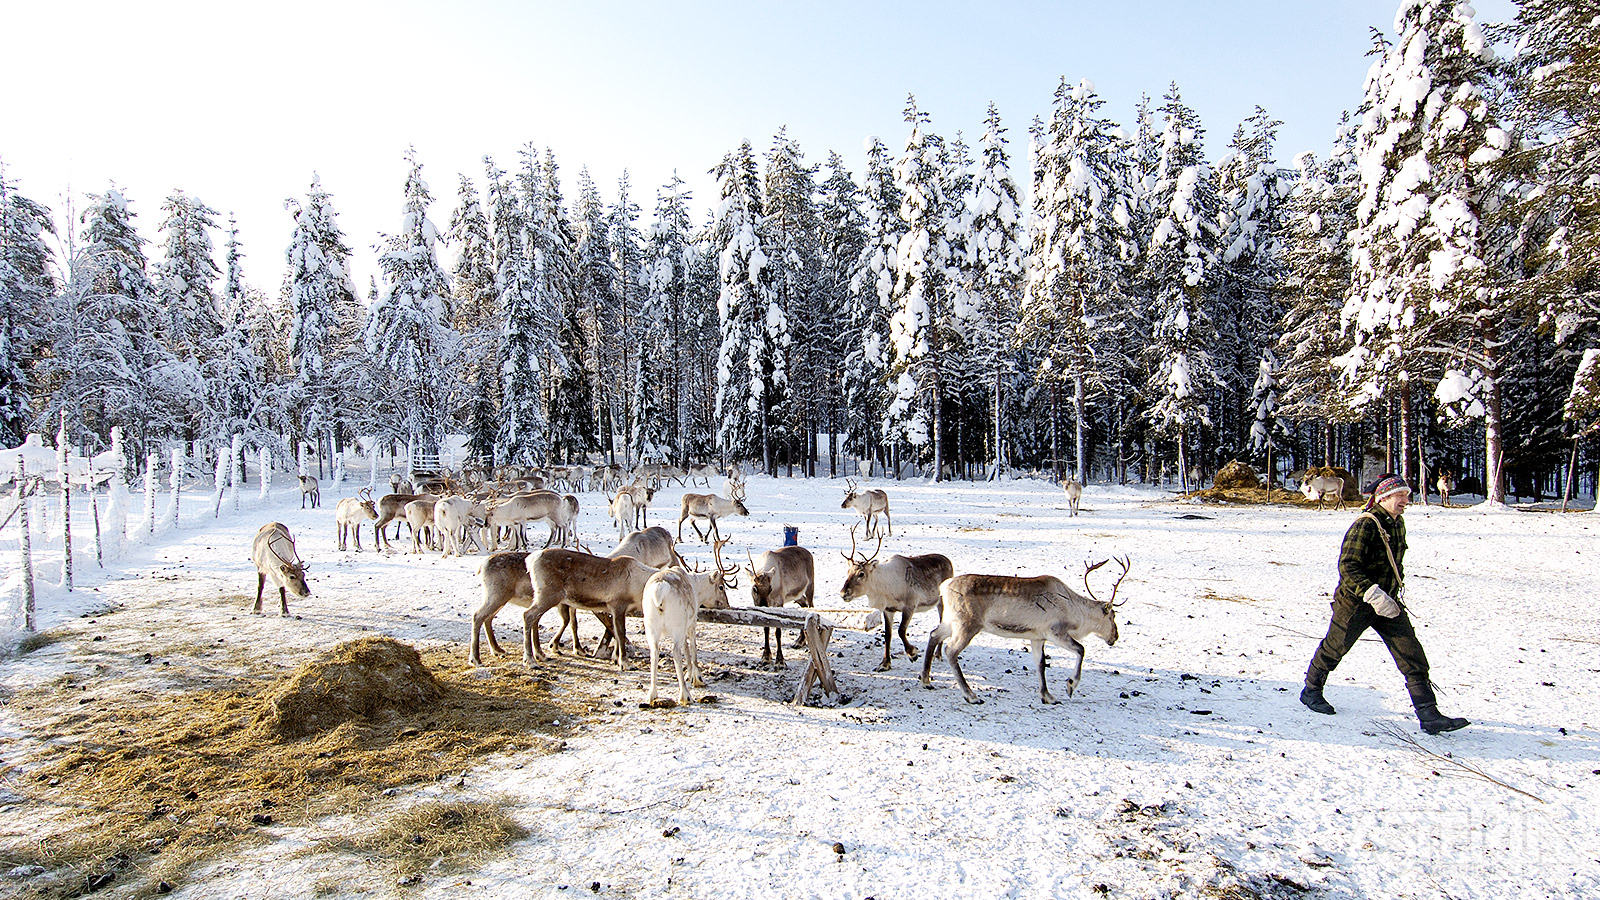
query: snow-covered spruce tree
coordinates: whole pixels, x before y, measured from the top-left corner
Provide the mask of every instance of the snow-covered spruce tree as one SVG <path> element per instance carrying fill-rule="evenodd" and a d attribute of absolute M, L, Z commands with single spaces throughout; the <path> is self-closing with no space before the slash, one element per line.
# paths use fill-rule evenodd
<path fill-rule="evenodd" d="M 1386 46 L 1368 73 L 1362 119 L 1356 146 L 1362 178 L 1356 230 L 1352 234 L 1353 282 L 1342 317 L 1356 330 L 1356 347 L 1342 359 L 1351 388 L 1364 396 L 1394 397 L 1400 409 L 1401 472 L 1414 479 L 1413 390 L 1423 377 L 1439 375 L 1445 384 L 1438 398 L 1445 404 L 1467 383 L 1484 416 L 1487 502 L 1502 503 L 1500 392 L 1497 355 L 1507 299 L 1491 282 L 1483 218 L 1496 190 L 1490 167 L 1511 146 L 1508 134 L 1499 127 L 1488 94 L 1493 55 L 1468 6 L 1450 0 L 1407 0 L 1396 15 L 1396 43 Z"/>
<path fill-rule="evenodd" d="M 84 227 L 69 265 L 67 282 L 48 321 L 51 349 L 47 372 L 51 398 L 40 412 L 39 425 L 58 420 L 62 411 L 91 435 L 108 435 L 113 426 L 122 425 L 132 447 L 140 451 L 152 441 L 176 435 L 184 391 L 191 386 L 186 379 L 171 380 L 175 360 L 158 339 L 161 319 L 143 248 L 145 240 L 136 232 L 128 200 L 113 186 L 101 195 L 89 195 L 90 204 L 80 217 Z"/>
<path fill-rule="evenodd" d="M 485 157 L 486 177 L 496 269 L 497 310 L 502 323 L 499 346 L 500 421 L 494 456 L 496 464 L 537 465 L 545 459 L 549 448 L 543 401 L 546 364 L 553 349 L 551 320 L 539 303 L 523 198 L 537 194 L 538 173 L 530 149 L 524 156 L 525 167 L 516 183 Z"/>
<path fill-rule="evenodd" d="M 1266 467 L 1266 479 L 1269 489 L 1276 479 L 1276 448 L 1287 435 L 1279 418 L 1279 384 L 1278 379 L 1279 363 L 1271 348 L 1263 349 L 1248 403 L 1253 415 L 1248 437 L 1251 449 L 1261 454 Z"/>
<path fill-rule="evenodd" d="M 1351 349 L 1354 332 L 1341 328 L 1340 317 L 1349 288 L 1351 268 L 1348 235 L 1354 228 L 1360 178 L 1353 151 L 1354 128 L 1347 115 L 1340 127 L 1330 159 L 1320 163 L 1309 151 L 1294 158 L 1298 174 L 1284 208 L 1283 278 L 1276 285 L 1285 309 L 1275 356 L 1282 361 L 1278 377 L 1280 397 L 1279 417 L 1292 423 L 1320 423 L 1321 465 L 1335 465 L 1335 427 L 1358 419 L 1341 388 L 1342 371 L 1334 362 Z"/>
<path fill-rule="evenodd" d="M 562 199 L 557 166 L 553 153 L 547 147 L 540 170 L 539 193 L 528 199 L 527 224 L 534 263 L 536 298 L 539 305 L 550 312 L 554 326 L 554 351 L 547 369 L 546 418 L 549 424 L 551 456 L 555 460 L 580 461 L 598 446 L 593 401 L 596 374 L 592 371 L 593 357 L 591 342 L 592 329 L 586 326 L 579 291 L 575 235 Z"/>
<path fill-rule="evenodd" d="M 722 342 L 722 321 L 719 309 L 721 296 L 721 253 L 716 241 L 716 210 L 707 210 L 705 223 L 695 230 L 689 249 L 689 274 L 685 296 L 684 337 L 684 355 L 678 362 L 683 371 L 684 408 L 685 412 L 683 443 L 688 458 L 706 459 L 717 457 L 730 460 L 719 444 L 721 421 L 717 417 L 717 398 L 723 388 L 718 379 Z"/>
<path fill-rule="evenodd" d="M 378 262 L 384 278 L 382 290 L 369 312 L 365 330 L 365 346 L 379 377 L 391 387 L 389 408 L 380 410 L 420 451 L 436 452 L 453 427 L 451 393 L 462 340 L 451 324 L 454 319 L 450 279 L 436 257 L 440 235 L 426 214 L 432 199 L 413 148 L 405 156 L 409 169 L 405 182 L 402 224 L 394 234 L 385 235 Z"/>
<path fill-rule="evenodd" d="M 1005 131 L 996 107 L 991 103 L 985 116 L 985 131 L 980 141 L 979 160 L 965 205 L 971 217 L 968 245 L 976 274 L 971 288 L 977 307 L 971 343 L 975 358 L 982 362 L 982 378 L 991 391 L 989 415 L 994 426 L 989 450 L 996 478 L 1007 464 L 1006 447 L 1014 444 L 1016 393 L 1015 382 L 1022 365 L 1019 351 L 1018 326 L 1026 280 L 1023 212 L 1017 185 L 1011 172 Z"/>
<path fill-rule="evenodd" d="M 856 184 L 843 159 L 837 152 L 830 152 L 827 164 L 828 175 L 819 187 L 818 216 L 818 290 L 819 300 L 818 347 L 823 359 L 824 375 L 819 384 L 823 428 L 829 437 L 829 477 L 838 477 L 839 437 L 847 433 L 849 417 L 846 411 L 844 386 L 848 357 L 860 347 L 859 335 L 850 328 L 856 298 L 851 286 L 856 268 L 867 242 L 860 187 Z"/>
<path fill-rule="evenodd" d="M 500 326 L 495 260 L 489 222 L 474 184 L 468 176 L 460 173 L 456 206 L 452 214 L 446 243 L 456 249 L 456 259 L 451 273 L 454 292 L 455 329 L 462 336 L 462 365 L 459 376 L 464 393 L 462 405 L 454 417 L 467 428 L 467 453 L 481 464 L 491 466 L 494 461 L 494 446 L 498 428 L 499 369 L 497 355 Z"/>
<path fill-rule="evenodd" d="M 239 245 L 236 221 L 230 216 L 225 258 L 224 292 L 220 300 L 220 333 L 210 342 L 199 364 L 206 388 L 206 416 L 200 430 L 203 438 L 216 446 L 227 445 L 235 434 L 242 435 L 248 445 L 271 450 L 275 454 L 287 454 L 289 446 L 272 414 L 281 407 L 278 402 L 263 402 L 264 398 L 275 395 L 279 388 L 268 369 L 268 363 L 253 350 L 251 333 L 254 298 L 245 284 L 242 269 L 243 253 Z"/>
<path fill-rule="evenodd" d="M 163 339 L 170 351 L 181 360 L 199 360 L 210 342 L 222 332 L 222 326 L 214 285 L 222 273 L 214 261 L 210 230 L 216 227 L 216 211 L 178 189 L 160 207 L 166 215 L 160 229 L 164 233 L 163 258 L 157 269 L 157 296 L 163 312 Z"/>
<path fill-rule="evenodd" d="M 1217 215 L 1219 203 L 1212 175 L 1202 149 L 1203 131 L 1196 112 L 1184 104 L 1174 83 L 1159 108 L 1162 125 L 1160 147 L 1149 200 L 1154 225 L 1148 239 L 1141 276 L 1152 300 L 1152 331 L 1149 351 L 1153 374 L 1146 387 L 1152 405 L 1146 414 L 1157 437 L 1175 441 L 1180 475 L 1185 485 L 1190 464 L 1211 425 L 1211 406 L 1219 387 L 1215 368 L 1216 334 L 1208 304 L 1215 295 L 1218 249 Z"/>
<path fill-rule="evenodd" d="M 1503 212 L 1519 230 L 1519 241 L 1528 253 L 1524 276 L 1511 286 L 1542 328 L 1553 333 L 1558 345 L 1581 358 L 1566 400 L 1566 417 L 1577 429 L 1590 434 L 1600 427 L 1600 156 L 1596 131 L 1600 118 L 1600 95 L 1593 87 L 1600 79 L 1600 3 L 1596 0 L 1523 0 L 1507 35 L 1518 50 L 1510 62 L 1511 79 L 1508 114 L 1525 143 L 1510 154 L 1502 163 L 1528 185 Z"/>
<path fill-rule="evenodd" d="M 820 273 L 819 225 L 815 203 L 817 167 L 805 165 L 800 145 L 780 129 L 768 154 L 765 174 L 763 231 L 774 298 L 789 329 L 785 366 L 790 378 L 791 391 L 781 415 L 784 459 L 792 467 L 797 457 L 807 475 L 815 475 L 815 454 L 823 394 L 831 371 L 825 364 L 825 314 L 818 288 Z"/>
<path fill-rule="evenodd" d="M 1217 427 L 1225 449 L 1234 454 L 1263 446 L 1254 437 L 1260 406 L 1255 385 L 1260 366 L 1277 339 L 1283 315 L 1280 296 L 1273 288 L 1282 276 L 1283 207 L 1290 181 L 1273 160 L 1273 146 L 1280 123 L 1259 107 L 1236 130 L 1228 151 L 1217 164 L 1221 256 L 1213 318 L 1218 328 L 1220 398 Z"/>
<path fill-rule="evenodd" d="M 616 201 L 605 210 L 604 218 L 615 281 L 615 315 L 622 323 L 617 333 L 632 345 L 640 373 L 649 372 L 649 378 L 626 384 L 626 372 L 610 372 L 607 377 L 616 386 L 607 418 L 606 446 L 610 463 L 616 460 L 614 433 L 623 433 L 626 444 L 639 446 L 650 445 L 653 457 L 680 459 L 671 437 L 670 409 L 664 400 L 676 371 L 675 360 L 660 353 L 660 341 L 670 324 L 645 312 L 649 281 L 646 239 L 639 226 L 643 210 L 634 200 L 629 173 L 625 169 L 618 181 Z M 604 360 L 605 352 L 621 341 L 602 339 L 598 342 Z M 631 420 L 632 429 L 622 432 Z M 657 354 L 646 360 L 644 353 Z"/>
<path fill-rule="evenodd" d="M 848 439 L 862 459 L 882 458 L 888 441 L 885 425 L 889 400 L 889 320 L 894 288 L 898 244 L 905 228 L 898 215 L 902 195 L 895 182 L 891 156 L 886 146 L 876 137 L 866 140 L 867 162 L 862 188 L 863 245 L 851 275 L 846 324 L 842 389 L 846 410 Z"/>
<path fill-rule="evenodd" d="M 950 300 L 950 337 L 941 371 L 940 441 L 945 469 L 957 477 L 969 477 L 968 462 L 989 457 L 989 437 L 993 432 L 992 406 L 989 388 L 992 365 L 977 343 L 984 325 L 982 318 L 982 299 L 976 291 L 982 275 L 972 240 L 973 214 L 967 202 L 973 198 L 974 166 L 971 151 L 959 132 L 941 148 L 940 161 L 945 201 L 941 216 L 947 249 L 946 283 Z"/>
<path fill-rule="evenodd" d="M 592 419 L 597 431 L 597 446 L 615 459 L 614 435 L 625 428 L 630 416 L 628 374 L 635 360 L 637 339 L 630 310 L 625 307 L 611 242 L 611 214 L 586 168 L 580 170 L 573 231 L 576 301 L 587 353 L 584 369 L 591 379 Z"/>
<path fill-rule="evenodd" d="M 1115 124 L 1101 117 L 1103 102 L 1088 79 L 1071 86 L 1063 78 L 1056 92 L 1052 117 L 1038 139 L 1034 169 L 1032 249 L 1021 325 L 1024 339 L 1036 350 L 1035 366 L 1055 397 L 1062 383 L 1070 384 L 1075 423 L 1075 478 L 1087 477 L 1087 396 L 1105 391 L 1100 359 L 1112 333 L 1105 329 L 1117 309 L 1128 304 L 1128 279 L 1137 251 L 1132 230 L 1133 195 L 1119 151 Z M 1061 458 L 1052 415 L 1052 458 Z"/>
<path fill-rule="evenodd" d="M 717 390 L 714 417 L 718 424 L 717 445 L 725 458 L 736 461 L 760 458 L 765 472 L 773 472 L 773 444 L 781 426 L 778 418 L 790 392 L 785 360 L 789 337 L 788 324 L 774 292 L 765 241 L 761 187 L 753 150 L 747 140 L 712 170 L 718 181 L 720 201 L 713 232 L 713 244 L 718 252 L 719 292 L 717 304 L 721 336 L 716 378 Z"/>
<path fill-rule="evenodd" d="M 691 280 L 693 225 L 688 204 L 691 196 L 675 171 L 670 181 L 657 190 L 655 210 L 644 250 L 646 280 L 639 316 L 645 338 L 641 353 L 641 376 L 636 381 L 635 408 L 641 410 L 631 442 L 641 456 L 653 455 L 652 448 L 665 448 L 672 459 L 684 459 L 688 455 L 683 435 L 687 418 L 685 378 L 692 371 L 688 323 Z M 660 410 L 655 419 L 646 418 L 645 403 L 654 402 Z"/>
<path fill-rule="evenodd" d="M 44 323 L 56 285 L 51 252 L 43 236 L 55 232 L 49 209 L 17 193 L 0 165 L 0 448 L 20 445 L 33 418 L 31 369 L 39 357 L 46 335 Z"/>
<path fill-rule="evenodd" d="M 355 411 L 346 408 L 347 401 L 361 392 L 343 390 L 336 362 L 348 353 L 364 314 L 349 274 L 350 250 L 339 227 L 329 194 L 322 188 L 319 176 L 313 175 L 305 204 L 289 199 L 284 204 L 293 216 L 294 226 L 285 255 L 287 269 L 281 289 L 287 318 L 287 351 L 293 378 L 286 388 L 286 397 L 295 422 L 293 442 L 333 440 L 341 422 L 348 422 Z"/>
<path fill-rule="evenodd" d="M 917 456 L 931 461 L 935 480 L 943 479 L 942 405 L 945 396 L 940 374 L 959 342 L 955 313 L 956 286 L 950 282 L 951 253 L 947 232 L 950 203 L 946 194 L 943 139 L 928 132 L 929 117 L 918 109 L 912 96 L 905 110 L 905 119 L 912 129 L 904 151 L 895 164 L 895 183 L 901 194 L 900 217 L 905 229 L 896 248 L 895 278 L 889 326 L 891 395 L 885 415 L 885 433 L 898 444 L 909 445 Z"/>

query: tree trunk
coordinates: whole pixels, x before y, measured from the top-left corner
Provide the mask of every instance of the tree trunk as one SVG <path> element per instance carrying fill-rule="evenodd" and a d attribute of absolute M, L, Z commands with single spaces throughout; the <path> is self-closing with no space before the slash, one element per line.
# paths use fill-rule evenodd
<path fill-rule="evenodd" d="M 1410 438 L 1412 432 L 1414 411 L 1409 381 L 1401 382 L 1399 432 L 1398 441 L 1400 456 L 1398 472 L 1404 480 L 1414 483 L 1415 472 L 1412 464 Z"/>
<path fill-rule="evenodd" d="M 1485 500 L 1492 504 L 1503 504 L 1505 500 L 1505 488 L 1502 470 L 1503 456 L 1502 412 L 1501 395 L 1498 377 L 1498 333 L 1492 323 L 1485 321 L 1480 325 L 1480 336 L 1487 377 L 1485 404 Z"/>
<path fill-rule="evenodd" d="M 1075 463 L 1076 469 L 1075 478 L 1079 484 L 1085 483 L 1085 424 L 1084 420 L 1085 406 L 1085 395 L 1083 377 L 1081 373 L 1074 375 L 1074 397 L 1073 401 L 1075 420 Z"/>

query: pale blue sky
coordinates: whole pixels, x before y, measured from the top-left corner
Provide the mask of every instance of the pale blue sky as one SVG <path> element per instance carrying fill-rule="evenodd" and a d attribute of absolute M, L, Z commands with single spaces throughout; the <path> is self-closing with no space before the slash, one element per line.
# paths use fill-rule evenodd
<path fill-rule="evenodd" d="M 1392 33 L 1395 0 L 1336 2 L 891 2 L 391 2 L 93 2 L 0 0 L 7 50 L 0 59 L 0 160 L 22 192 L 63 214 L 68 184 L 78 199 L 115 181 L 134 203 L 141 232 L 155 243 L 162 199 L 177 187 L 239 217 L 249 281 L 275 293 L 291 223 L 281 201 L 304 195 L 313 170 L 320 173 L 352 246 L 363 292 L 379 231 L 398 227 L 406 145 L 415 145 L 436 198 L 431 217 L 444 229 L 454 204 L 458 171 L 481 180 L 484 153 L 509 170 L 522 143 L 554 147 L 569 202 L 585 165 L 609 201 L 625 167 L 647 222 L 656 189 L 677 169 L 705 210 L 714 188 L 706 171 L 745 138 L 763 153 L 782 125 L 815 163 L 837 149 L 859 177 L 864 137 L 876 135 L 897 152 L 906 136 L 901 110 L 912 92 L 939 133 L 977 139 L 988 102 L 995 102 L 1009 131 L 1015 170 L 1024 174 L 1028 122 L 1047 113 L 1059 77 L 1094 81 L 1112 118 L 1127 124 L 1142 92 L 1158 98 L 1173 80 L 1206 127 L 1206 151 L 1216 159 L 1241 120 L 1259 104 L 1284 123 L 1276 157 L 1285 164 L 1302 149 L 1324 154 L 1340 112 L 1360 103 L 1371 25 Z M 1477 3 L 1480 22 L 1512 16 L 1510 0 Z"/>

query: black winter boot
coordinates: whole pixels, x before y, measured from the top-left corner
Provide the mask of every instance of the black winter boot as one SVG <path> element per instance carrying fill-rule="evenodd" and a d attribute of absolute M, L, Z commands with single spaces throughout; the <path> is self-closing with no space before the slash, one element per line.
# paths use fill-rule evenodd
<path fill-rule="evenodd" d="M 1324 698 L 1322 690 L 1328 674 L 1312 667 L 1306 674 L 1305 686 L 1300 695 L 1300 702 L 1312 711 L 1326 715 L 1336 715 L 1336 709 Z"/>
<path fill-rule="evenodd" d="M 1435 695 L 1429 680 L 1425 676 L 1419 678 L 1413 677 L 1407 679 L 1407 686 L 1421 729 L 1430 735 L 1459 730 L 1471 724 L 1465 718 L 1445 716 L 1439 712 Z"/>

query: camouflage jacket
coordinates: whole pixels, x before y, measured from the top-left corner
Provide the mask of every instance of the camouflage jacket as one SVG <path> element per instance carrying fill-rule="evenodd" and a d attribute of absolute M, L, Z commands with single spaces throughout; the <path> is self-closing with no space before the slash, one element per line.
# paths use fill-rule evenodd
<path fill-rule="evenodd" d="M 1391 597 L 1399 598 L 1404 574 L 1404 556 L 1406 549 L 1406 531 L 1403 518 L 1394 517 L 1381 507 L 1375 505 L 1371 512 L 1376 521 L 1365 516 L 1359 516 L 1347 531 L 1342 543 L 1338 566 L 1340 578 L 1335 598 L 1355 603 L 1361 602 L 1364 594 L 1373 583 L 1379 584 Z M 1380 527 L 1388 534 L 1396 565 L 1399 569 L 1399 579 L 1392 567 L 1380 533 Z"/>

